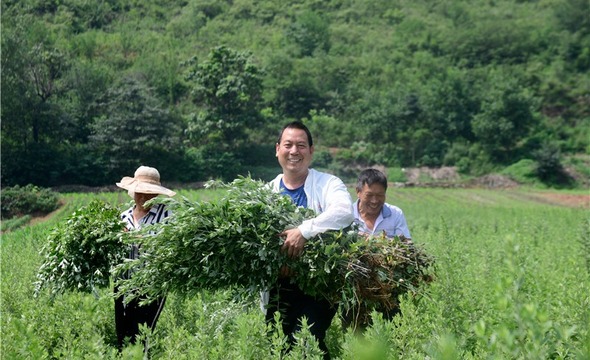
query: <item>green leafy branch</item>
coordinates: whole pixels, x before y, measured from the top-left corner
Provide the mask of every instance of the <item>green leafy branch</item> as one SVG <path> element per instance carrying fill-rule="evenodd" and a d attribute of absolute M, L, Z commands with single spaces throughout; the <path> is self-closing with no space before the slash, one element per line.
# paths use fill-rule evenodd
<path fill-rule="evenodd" d="M 119 217 L 119 210 L 100 200 L 93 200 L 87 205 L 76 210 L 63 222 L 58 224 L 49 234 L 45 245 L 41 248 L 40 252 L 44 260 L 38 271 L 35 286 L 35 295 L 39 294 L 44 288 L 49 288 L 52 296 L 68 291 L 94 292 L 96 288 L 109 286 L 112 268 L 122 262 L 126 252 L 126 247 L 124 239 L 124 225 Z"/>

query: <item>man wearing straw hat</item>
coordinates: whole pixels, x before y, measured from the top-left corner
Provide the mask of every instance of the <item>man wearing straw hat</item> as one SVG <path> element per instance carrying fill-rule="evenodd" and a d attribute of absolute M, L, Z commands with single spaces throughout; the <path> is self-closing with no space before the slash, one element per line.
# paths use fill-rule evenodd
<path fill-rule="evenodd" d="M 128 191 L 129 195 L 134 199 L 134 205 L 121 214 L 121 218 L 126 226 L 126 231 L 134 231 L 148 225 L 159 223 L 171 214 L 164 204 L 155 204 L 151 207 L 144 204 L 158 195 L 174 196 L 175 192 L 162 186 L 160 182 L 160 174 L 156 168 L 141 165 L 135 172 L 134 177 L 124 177 L 116 185 Z M 115 323 L 119 349 L 122 349 L 126 338 L 131 343 L 135 343 L 136 337 L 139 333 L 139 324 L 146 324 L 153 332 L 165 302 L 165 298 L 160 298 L 145 306 L 139 306 L 140 299 L 134 299 L 125 304 L 124 294 L 117 294 L 119 289 L 115 288 Z M 129 259 L 137 259 L 139 255 L 139 249 L 138 245 L 132 245 L 129 254 Z M 128 271 L 123 277 L 128 277 L 131 275 Z"/>

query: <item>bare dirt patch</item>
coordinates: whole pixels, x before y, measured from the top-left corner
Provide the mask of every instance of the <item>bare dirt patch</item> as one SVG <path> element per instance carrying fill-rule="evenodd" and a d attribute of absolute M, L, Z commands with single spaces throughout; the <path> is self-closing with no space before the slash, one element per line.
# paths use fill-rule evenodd
<path fill-rule="evenodd" d="M 466 181 L 462 181 L 456 167 L 445 166 L 447 167 L 431 168 L 427 167 L 411 168 L 403 169 L 407 180 L 404 186 L 411 186 L 438 187 L 482 187 L 494 189 L 506 189 L 518 187 L 518 183 L 506 176 L 498 174 L 490 174 Z"/>
<path fill-rule="evenodd" d="M 590 194 L 585 195 L 583 194 L 573 194 L 551 193 L 539 193 L 537 195 L 548 201 L 548 202 L 564 206 L 583 208 L 590 209 Z"/>
<path fill-rule="evenodd" d="M 518 187 L 520 185 L 515 181 L 508 177 L 498 174 L 488 174 L 472 180 L 468 184 L 469 186 L 478 187 L 483 187 L 495 189 L 505 189 Z"/>
<path fill-rule="evenodd" d="M 434 182 L 452 182 L 457 180 L 460 178 L 458 173 L 455 167 L 444 167 L 436 168 L 421 167 L 417 168 L 408 168 L 403 170 L 409 183 Z"/>

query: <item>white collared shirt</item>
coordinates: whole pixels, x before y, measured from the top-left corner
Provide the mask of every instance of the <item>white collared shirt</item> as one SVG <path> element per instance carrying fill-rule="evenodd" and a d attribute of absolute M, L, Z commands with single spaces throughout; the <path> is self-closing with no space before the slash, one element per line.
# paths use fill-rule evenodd
<path fill-rule="evenodd" d="M 305 221 L 298 227 L 304 238 L 308 239 L 313 237 L 318 234 L 331 230 L 339 230 L 348 227 L 354 221 L 352 202 L 350 194 L 345 184 L 336 176 L 326 173 L 317 171 L 313 169 L 310 169 L 304 185 L 304 190 L 307 197 L 307 207 L 313 209 L 317 215 L 316 217 Z M 283 174 L 279 174 L 271 183 L 273 191 L 280 192 L 280 184 Z"/>
<path fill-rule="evenodd" d="M 359 227 L 359 231 L 371 235 L 378 235 L 385 232 L 386 236 L 390 238 L 401 235 L 409 239 L 411 238 L 410 232 L 408 228 L 406 220 L 402 210 L 398 207 L 387 203 L 385 203 L 378 217 L 375 222 L 373 229 L 369 229 L 361 217 L 358 208 L 359 200 L 357 200 L 353 207 L 353 211 L 355 220 L 354 221 Z"/>

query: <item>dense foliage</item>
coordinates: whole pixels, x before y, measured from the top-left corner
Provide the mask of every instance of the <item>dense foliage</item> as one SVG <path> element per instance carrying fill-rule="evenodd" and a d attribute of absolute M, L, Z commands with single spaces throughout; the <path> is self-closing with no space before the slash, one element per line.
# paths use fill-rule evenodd
<path fill-rule="evenodd" d="M 69 183 L 109 184 L 144 161 L 163 170 L 169 180 L 192 181 L 220 178 L 230 179 L 262 166 L 274 165 L 273 147 L 280 125 L 292 119 L 304 119 L 316 135 L 318 148 L 356 148 L 355 152 L 332 152 L 333 158 L 323 156 L 323 165 L 338 173 L 354 165 L 381 164 L 390 167 L 455 165 L 467 175 L 497 170 L 520 160 L 540 161 L 538 177 L 548 183 L 564 180 L 553 175 L 572 154 L 590 152 L 590 113 L 588 99 L 590 60 L 590 6 L 586 0 L 486 1 L 367 0 L 318 2 L 314 0 L 278 1 L 114 0 L 91 2 L 84 0 L 26 0 L 2 2 L 2 185 L 33 183 L 44 186 Z M 534 156 L 544 149 L 554 149 L 551 160 Z"/>
<path fill-rule="evenodd" d="M 0 213 L 3 221 L 9 219 L 26 215 L 39 214 L 46 214 L 58 208 L 60 198 L 59 194 L 49 189 L 40 187 L 30 184 L 23 186 L 16 185 L 12 187 L 3 187 L 0 196 L 1 211 Z"/>
<path fill-rule="evenodd" d="M 51 230 L 40 252 L 44 260 L 38 271 L 35 291 L 38 295 L 44 288 L 48 288 L 52 296 L 68 291 L 96 292 L 98 288 L 103 288 L 109 286 L 111 279 L 111 272 L 114 267 L 123 261 L 127 253 L 125 244 L 118 234 L 123 234 L 124 225 L 120 219 L 118 209 L 99 200 L 95 200 L 76 210 L 63 221 Z"/>

